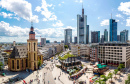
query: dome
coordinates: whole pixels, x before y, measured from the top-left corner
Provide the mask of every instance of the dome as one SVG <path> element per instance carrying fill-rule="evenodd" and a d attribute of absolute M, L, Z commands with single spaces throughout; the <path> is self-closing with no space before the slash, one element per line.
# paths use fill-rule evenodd
<path fill-rule="evenodd" d="M 35 34 L 35 32 L 34 31 L 30 31 L 29 34 Z"/>

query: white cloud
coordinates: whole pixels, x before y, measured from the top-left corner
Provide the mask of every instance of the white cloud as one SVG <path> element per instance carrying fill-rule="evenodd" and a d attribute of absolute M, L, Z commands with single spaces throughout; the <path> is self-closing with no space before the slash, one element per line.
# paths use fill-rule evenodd
<path fill-rule="evenodd" d="M 102 26 L 109 25 L 109 21 L 110 20 L 106 19 L 104 20 L 99 24 Z"/>
<path fill-rule="evenodd" d="M 56 21 L 56 24 L 51 25 L 55 27 L 60 27 L 64 25 L 59 19 L 57 23 Z"/>
<path fill-rule="evenodd" d="M 118 6 L 118 10 L 123 12 L 124 14 L 129 15 L 130 15 L 130 2 L 123 2 L 125 3 L 121 2 L 119 8 Z"/>
<path fill-rule="evenodd" d="M 74 20 L 76 19 L 71 19 Z"/>
<path fill-rule="evenodd" d="M 97 18 L 100 19 L 100 17 Z"/>
<path fill-rule="evenodd" d="M 120 21 L 116 19 L 116 22 L 118 22 Z"/>
<path fill-rule="evenodd" d="M 35 11 L 40 12 L 41 11 L 41 7 L 39 6 L 38 5 L 35 9 Z"/>
<path fill-rule="evenodd" d="M 123 16 L 121 14 L 117 14 L 116 17 L 123 18 Z"/>
<path fill-rule="evenodd" d="M 63 3 L 64 3 L 64 1 L 60 2 Z"/>
<path fill-rule="evenodd" d="M 41 14 L 45 16 L 45 18 L 43 18 L 43 21 L 56 20 L 57 20 L 57 16 L 52 12 L 48 10 L 48 7 L 52 7 L 53 10 L 54 8 L 55 7 L 51 4 L 46 4 L 48 3 L 44 0 L 42 0 L 42 6 L 40 6 L 42 7 L 38 6 L 34 9 L 36 10 L 34 11 L 41 12 Z"/>
<path fill-rule="evenodd" d="M 75 0 L 75 2 L 83 3 L 82 2 L 84 1 L 82 0 Z"/>
<path fill-rule="evenodd" d="M 126 18 L 127 24 L 126 22 L 126 26 L 130 26 L 130 16 L 127 20 Z"/>
<path fill-rule="evenodd" d="M 130 26 L 130 2 L 123 2 L 125 3 L 121 2 L 119 8 L 118 6 L 118 10 L 124 12 L 122 13 L 128 15 L 128 18 L 126 20 L 126 26 Z M 123 21 L 125 21 L 124 19 Z"/>
<path fill-rule="evenodd" d="M 13 16 L 13 14 L 9 13 L 8 14 L 4 12 L 1 12 L 0 15 L 4 17 L 5 18 L 13 18 L 10 16 Z"/>
<path fill-rule="evenodd" d="M 20 18 L 18 17 L 15 17 L 13 18 L 17 20 L 20 21 Z"/>
<path fill-rule="evenodd" d="M 32 8 L 31 10 L 32 6 L 32 5 L 26 1 L 24 0 L 1 0 L 0 2 L 0 6 L 8 11 L 14 12 L 16 16 L 17 14 L 20 18 L 21 17 L 26 20 L 31 21 L 31 18 L 33 18 L 37 15 L 33 15 L 32 12 Z M 33 22 L 38 22 L 38 18 L 35 18 L 35 20 L 37 20 Z"/>
<path fill-rule="evenodd" d="M 61 4 L 57 4 L 60 6 L 61 6 Z"/>

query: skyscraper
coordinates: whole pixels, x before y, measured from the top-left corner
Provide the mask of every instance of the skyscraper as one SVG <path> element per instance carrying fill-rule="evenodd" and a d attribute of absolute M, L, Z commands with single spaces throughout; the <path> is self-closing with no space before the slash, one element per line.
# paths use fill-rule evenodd
<path fill-rule="evenodd" d="M 117 35 L 117 41 L 120 41 L 120 35 Z"/>
<path fill-rule="evenodd" d="M 107 42 L 108 42 L 108 32 L 106 28 L 104 31 L 104 41 Z"/>
<path fill-rule="evenodd" d="M 109 37 L 109 41 L 117 41 L 117 23 L 114 19 L 110 19 L 109 22 L 110 31 L 109 34 L 110 32 Z"/>
<path fill-rule="evenodd" d="M 120 32 L 120 41 L 122 42 L 126 42 L 128 39 L 128 30 L 124 30 Z"/>
<path fill-rule="evenodd" d="M 100 31 L 95 31 L 91 32 L 91 43 L 99 43 L 100 41 Z"/>
<path fill-rule="evenodd" d="M 45 45 L 46 43 L 46 38 L 41 38 L 41 45 Z"/>
<path fill-rule="evenodd" d="M 101 38 L 101 43 L 104 43 L 104 35 L 102 35 Z"/>
<path fill-rule="evenodd" d="M 77 37 L 74 37 L 74 43 L 77 43 Z"/>
<path fill-rule="evenodd" d="M 65 41 L 66 46 L 68 43 L 72 43 L 72 29 L 65 29 L 64 32 L 64 37 L 65 39 L 64 38 Z"/>
<path fill-rule="evenodd" d="M 89 42 L 89 25 L 87 25 L 87 15 L 84 15 L 84 8 L 82 8 L 82 17 L 81 15 L 77 15 L 77 43 L 80 44 L 88 44 Z"/>

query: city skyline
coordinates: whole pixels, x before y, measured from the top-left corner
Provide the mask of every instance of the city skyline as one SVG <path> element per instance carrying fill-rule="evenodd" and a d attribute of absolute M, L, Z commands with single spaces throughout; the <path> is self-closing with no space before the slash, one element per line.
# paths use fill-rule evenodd
<path fill-rule="evenodd" d="M 40 36 L 42 36 L 42 38 L 46 38 L 52 42 L 56 40 L 60 42 L 60 41 L 64 39 L 64 29 L 69 28 L 73 29 L 72 30 L 72 40 L 76 35 L 77 37 L 77 14 L 81 14 L 82 8 L 82 0 L 78 0 L 68 1 L 69 0 L 63 1 L 65 0 L 55 2 L 54 0 L 50 0 L 50 1 L 45 0 L 39 1 L 41 0 L 36 0 L 36 4 L 35 1 L 23 0 L 15 1 L 15 3 L 14 4 L 14 0 L 1 0 L 0 3 L 0 11 L 1 9 L 0 16 L 0 20 L 1 18 L 0 25 L 0 34 L 1 42 L 14 42 L 12 41 L 20 42 L 24 42 L 28 39 L 28 35 L 29 29 L 31 25 L 30 19 L 34 20 L 33 21 L 33 25 L 36 32 L 36 40 L 37 38 L 39 43 L 40 41 Z M 84 14 L 87 15 L 87 24 L 89 24 L 89 33 L 92 31 L 100 31 L 100 38 L 103 33 L 104 33 L 104 29 L 107 29 L 109 32 L 109 20 L 111 17 L 111 12 L 112 14 L 112 18 L 116 20 L 118 22 L 117 29 L 117 34 L 119 35 L 121 30 L 122 32 L 124 29 L 129 30 L 130 24 L 130 5 L 130 1 L 126 0 L 116 1 L 109 0 L 103 1 L 104 0 L 99 0 L 97 3 L 96 0 L 90 1 L 86 1 L 84 0 L 83 3 L 84 11 L 85 9 Z M 89 39 L 91 37 L 90 33 L 89 35 Z M 22 9 L 20 10 L 17 9 Z"/>

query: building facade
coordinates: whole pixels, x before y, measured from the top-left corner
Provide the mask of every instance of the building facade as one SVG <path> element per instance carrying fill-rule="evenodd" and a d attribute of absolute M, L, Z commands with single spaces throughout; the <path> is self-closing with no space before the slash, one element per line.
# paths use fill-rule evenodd
<path fill-rule="evenodd" d="M 120 41 L 120 35 L 117 35 L 117 41 Z"/>
<path fill-rule="evenodd" d="M 107 42 L 108 42 L 108 32 L 106 28 L 104 31 L 104 41 Z"/>
<path fill-rule="evenodd" d="M 74 42 L 76 45 L 77 41 L 77 37 L 74 37 Z"/>
<path fill-rule="evenodd" d="M 72 43 L 72 29 L 65 29 L 64 32 L 64 37 L 65 45 L 70 44 L 68 43 Z"/>
<path fill-rule="evenodd" d="M 41 38 L 41 45 L 46 45 L 46 38 Z"/>
<path fill-rule="evenodd" d="M 101 38 L 101 43 L 104 43 L 104 35 L 102 35 Z"/>
<path fill-rule="evenodd" d="M 95 31 L 91 32 L 91 43 L 99 43 L 100 41 L 100 31 Z"/>
<path fill-rule="evenodd" d="M 120 32 L 120 41 L 123 42 L 127 42 L 128 40 L 128 30 L 124 30 Z"/>
<path fill-rule="evenodd" d="M 46 40 L 46 43 L 50 43 L 50 40 Z"/>
<path fill-rule="evenodd" d="M 126 66 L 124 67 L 129 67 L 130 65 L 130 53 L 129 55 L 130 51 L 130 44 L 126 43 L 114 42 L 110 42 L 112 43 L 99 43 L 98 50 L 98 59 L 100 60 L 97 60 L 101 63 L 104 63 L 111 66 L 118 66 L 119 64 L 123 64 Z"/>
<path fill-rule="evenodd" d="M 37 44 L 38 46 L 37 41 L 37 39 L 35 39 L 35 34 L 34 29 L 32 26 L 30 29 L 29 35 L 29 39 L 27 41 L 27 46 L 14 46 L 13 50 L 9 58 L 8 59 L 8 69 L 12 71 L 20 71 L 28 69 L 33 70 L 39 69 L 38 68 L 38 63 L 40 60 L 42 64 L 43 62 L 43 57 L 42 55 L 38 53 Z"/>
<path fill-rule="evenodd" d="M 90 48 L 90 61 L 93 62 L 97 62 L 98 60 L 98 49 L 97 45 L 92 45 Z"/>
<path fill-rule="evenodd" d="M 88 44 L 89 42 L 89 25 L 87 25 L 87 15 L 84 15 L 84 8 L 82 8 L 82 17 L 81 15 L 77 15 L 77 43 L 80 44 Z"/>
<path fill-rule="evenodd" d="M 110 19 L 109 22 L 109 29 L 110 27 L 109 31 L 110 29 L 109 34 L 109 41 L 117 41 L 117 23 L 114 19 Z"/>

